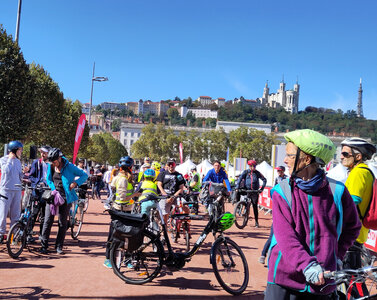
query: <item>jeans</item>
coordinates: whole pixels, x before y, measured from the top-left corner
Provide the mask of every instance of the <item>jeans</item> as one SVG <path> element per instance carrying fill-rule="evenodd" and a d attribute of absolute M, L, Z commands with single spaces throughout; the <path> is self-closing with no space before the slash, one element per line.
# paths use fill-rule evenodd
<path fill-rule="evenodd" d="M 266 257 L 270 246 L 273 234 L 273 225 L 271 225 L 270 233 L 269 237 L 266 242 L 262 251 L 261 255 Z"/>

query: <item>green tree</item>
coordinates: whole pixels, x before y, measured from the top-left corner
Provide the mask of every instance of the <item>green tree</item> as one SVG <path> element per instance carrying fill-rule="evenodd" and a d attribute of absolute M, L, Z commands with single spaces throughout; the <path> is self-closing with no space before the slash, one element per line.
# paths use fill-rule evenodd
<path fill-rule="evenodd" d="M 30 132 L 29 129 L 33 121 L 34 113 L 35 100 L 32 92 L 34 88 L 33 83 L 28 66 L 18 45 L 12 41 L 12 37 L 8 35 L 0 24 L 0 123 L 0 142 L 5 143 L 11 140 L 25 140 Z"/>
<path fill-rule="evenodd" d="M 122 121 L 121 119 L 115 119 L 112 123 L 111 125 L 112 131 L 116 132 L 120 131 L 120 129 Z"/>
<path fill-rule="evenodd" d="M 110 165 L 114 165 L 118 163 L 120 158 L 128 155 L 128 153 L 125 147 L 116 139 L 109 133 L 102 133 L 101 136 L 105 142 L 108 150 L 109 152 L 109 156 L 107 160 L 107 161 Z"/>

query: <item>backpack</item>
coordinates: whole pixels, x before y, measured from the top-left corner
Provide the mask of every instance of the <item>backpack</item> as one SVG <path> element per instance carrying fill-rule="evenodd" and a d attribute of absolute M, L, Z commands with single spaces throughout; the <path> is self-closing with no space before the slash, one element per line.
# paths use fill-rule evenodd
<path fill-rule="evenodd" d="M 369 204 L 363 217 L 362 218 L 361 213 L 359 208 L 357 205 L 358 212 L 361 220 L 364 227 L 369 228 L 367 229 L 377 230 L 377 181 L 372 171 L 368 168 L 362 167 L 364 169 L 369 170 L 373 177 L 372 191 L 372 195 Z"/>

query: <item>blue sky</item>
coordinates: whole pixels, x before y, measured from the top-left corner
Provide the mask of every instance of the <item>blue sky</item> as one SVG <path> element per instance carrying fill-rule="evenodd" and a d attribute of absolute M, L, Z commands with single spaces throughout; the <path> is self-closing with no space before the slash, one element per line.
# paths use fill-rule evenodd
<path fill-rule="evenodd" d="M 301 86 L 299 109 L 303 110 L 307 106 L 324 107 L 343 110 L 356 109 L 360 76 L 363 78 L 363 114 L 370 119 L 377 119 L 377 20 L 375 16 L 377 1 L 323 0 L 314 1 L 244 0 L 137 0 L 83 0 L 77 1 L 23 0 L 19 42 L 27 63 L 35 62 L 43 66 L 59 86 L 66 98 L 89 103 L 93 62 L 97 62 L 95 76 L 108 76 L 109 82 L 94 82 L 93 104 L 105 101 L 124 102 L 149 99 L 155 101 L 166 99 L 206 96 L 221 97 L 229 100 L 242 96 L 249 99 L 261 98 L 266 80 L 269 80 L 270 92 L 276 92 L 284 75 L 287 89 L 291 89 L 297 78 Z M 9 34 L 15 35 L 18 0 L 1 0 L 0 5 L 0 22 Z"/>

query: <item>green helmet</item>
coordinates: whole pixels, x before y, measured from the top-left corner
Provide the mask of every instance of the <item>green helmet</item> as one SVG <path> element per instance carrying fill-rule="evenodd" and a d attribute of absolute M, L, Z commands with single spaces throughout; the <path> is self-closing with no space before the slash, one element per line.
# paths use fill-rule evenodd
<path fill-rule="evenodd" d="M 228 229 L 233 225 L 235 221 L 235 216 L 231 213 L 227 212 L 220 216 L 220 217 L 217 222 L 217 227 L 220 231 L 224 231 Z"/>
<path fill-rule="evenodd" d="M 291 142 L 297 146 L 302 151 L 308 154 L 320 159 L 319 163 L 325 164 L 329 163 L 333 157 L 336 151 L 336 147 L 330 139 L 322 134 L 312 130 L 308 129 L 304 129 L 285 133 L 284 138 L 289 142 Z"/>

